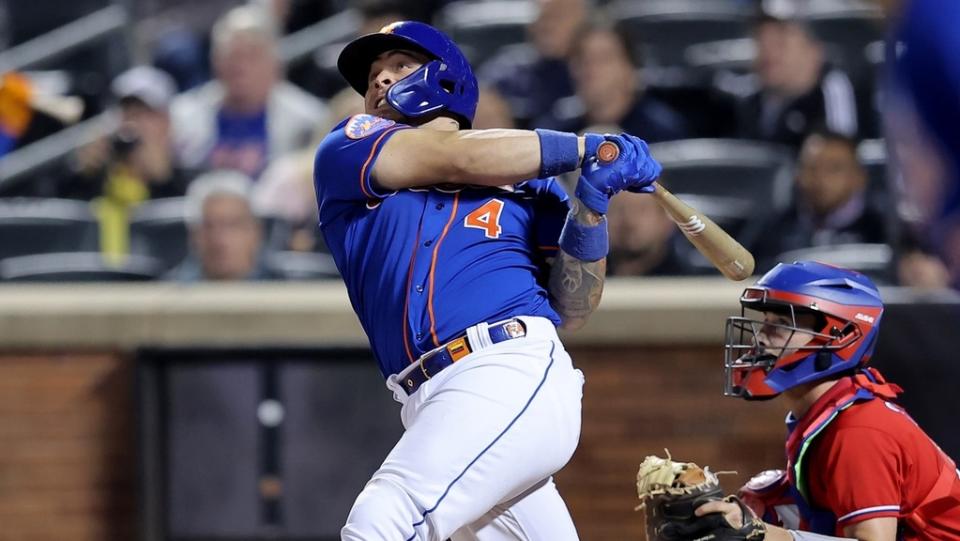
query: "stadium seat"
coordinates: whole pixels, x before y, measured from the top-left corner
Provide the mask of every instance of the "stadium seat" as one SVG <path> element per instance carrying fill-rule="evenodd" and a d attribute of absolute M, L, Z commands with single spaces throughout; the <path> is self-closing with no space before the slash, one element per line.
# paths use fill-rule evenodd
<path fill-rule="evenodd" d="M 73 252 L 71 253 L 53 253 L 21 256 L 9 258 L 0 261 L 0 280 L 20 282 L 94 282 L 111 281 L 115 282 L 144 281 L 152 280 L 158 277 L 162 271 L 161 261 L 145 256 L 129 256 L 123 264 L 116 266 L 105 263 L 100 252 Z"/>
<path fill-rule="evenodd" d="M 185 219 L 183 198 L 165 198 L 145 202 L 136 209 L 130 219 L 130 250 L 132 254 L 151 256 L 161 261 L 164 270 L 169 270 L 181 262 L 188 253 L 188 234 Z"/>
<path fill-rule="evenodd" d="M 820 246 L 789 251 L 779 255 L 776 261 L 783 262 L 790 262 L 802 260 L 813 260 L 854 270 L 865 274 L 880 284 L 893 284 L 893 250 L 888 244 L 840 244 L 840 245 Z"/>
<path fill-rule="evenodd" d="M 746 74 L 750 72 L 757 53 L 755 41 L 751 38 L 740 38 L 728 39 L 691 44 L 684 52 L 684 59 L 686 64 L 692 67 L 713 71 L 725 70 L 740 74 Z"/>
<path fill-rule="evenodd" d="M 748 37 L 752 11 L 746 3 L 735 0 L 620 0 L 610 4 L 609 10 L 617 25 L 623 28 L 634 41 L 647 66 L 687 66 L 686 51 L 692 44 Z"/>
<path fill-rule="evenodd" d="M 480 1 L 462 0 L 449 3 L 440 10 L 436 17 L 437 26 L 447 32 L 460 47 L 473 66 L 478 67 L 485 61 L 492 57 L 501 47 L 522 43 L 526 40 L 526 26 L 534 20 L 537 14 L 536 4 L 528 0 L 494 0 Z"/>
<path fill-rule="evenodd" d="M 0 200 L 0 260 L 12 257 L 53 252 L 67 252 L 96 250 L 98 246 L 98 225 L 91 212 L 89 203 L 74 200 L 35 198 L 10 198 Z"/>
<path fill-rule="evenodd" d="M 752 213 L 757 214 L 783 207 L 789 202 L 792 186 L 792 159 L 789 151 L 779 146 L 756 141 L 725 139 L 691 139 L 651 144 L 650 148 L 652 155 L 658 159 L 664 168 L 660 182 L 675 194 L 721 197 L 731 197 L 749 202 Z"/>
<path fill-rule="evenodd" d="M 281 251 L 268 254 L 265 262 L 268 269 L 274 273 L 290 280 L 306 280 L 339 279 L 340 276 L 332 256 L 328 254 L 309 252 Z"/>

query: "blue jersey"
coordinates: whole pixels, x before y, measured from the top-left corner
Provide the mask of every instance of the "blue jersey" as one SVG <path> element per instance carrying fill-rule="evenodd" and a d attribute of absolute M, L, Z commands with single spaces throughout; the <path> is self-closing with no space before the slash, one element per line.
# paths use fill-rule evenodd
<path fill-rule="evenodd" d="M 568 196 L 554 179 L 528 181 L 509 188 L 452 186 L 446 185 L 386 192 L 370 176 L 380 150 L 395 132 L 412 127 L 369 115 L 357 115 L 339 123 L 321 143 L 316 156 L 314 172 L 321 231 L 346 284 L 349 296 L 385 376 L 399 372 L 422 354 L 460 335 L 468 326 L 523 315 L 547 317 L 559 325 L 560 318 L 548 303 L 546 258 L 556 254 L 559 234 L 569 208 Z"/>

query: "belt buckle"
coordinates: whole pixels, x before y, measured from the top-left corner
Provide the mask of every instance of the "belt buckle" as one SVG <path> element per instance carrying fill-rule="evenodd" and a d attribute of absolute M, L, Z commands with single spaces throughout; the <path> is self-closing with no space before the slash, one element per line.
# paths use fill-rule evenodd
<path fill-rule="evenodd" d="M 423 354 L 415 361 L 419 366 L 420 369 L 426 380 L 430 380 L 430 376 L 425 367 L 424 362 L 435 354 L 440 348 L 435 349 Z M 404 382 L 408 390 L 412 391 L 416 385 L 416 381 L 412 377 L 408 376 Z"/>
<path fill-rule="evenodd" d="M 421 371 L 426 379 L 428 381 L 431 377 L 426 368 L 424 363 L 428 358 L 432 357 L 434 353 L 431 353 L 426 355 L 422 355 L 418 363 Z"/>
<path fill-rule="evenodd" d="M 438 353 L 445 350 L 448 352 L 453 362 L 458 361 L 472 352 L 468 342 L 466 336 L 462 336 L 451 341 L 421 356 L 417 361 L 421 372 L 427 380 L 431 379 L 431 374 L 426 370 L 425 362 Z M 405 382 L 409 388 L 413 388 L 414 382 L 410 377 Z"/>
<path fill-rule="evenodd" d="M 457 362 L 462 358 L 471 353 L 471 349 L 467 341 L 466 335 L 453 340 L 444 345 L 444 347 L 450 355 L 453 362 Z"/>
<path fill-rule="evenodd" d="M 511 339 L 519 338 L 525 336 L 526 331 L 522 323 L 518 320 L 514 319 L 504 324 L 503 327 L 504 330 Z"/>

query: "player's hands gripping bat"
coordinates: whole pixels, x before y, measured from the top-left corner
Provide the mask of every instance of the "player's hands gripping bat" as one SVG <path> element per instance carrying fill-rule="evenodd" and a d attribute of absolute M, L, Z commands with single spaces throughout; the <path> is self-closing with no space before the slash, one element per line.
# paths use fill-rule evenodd
<path fill-rule="evenodd" d="M 645 510 L 647 541 L 680 541 L 694 539 L 698 541 L 761 541 L 765 535 L 765 525 L 734 497 L 724 498 L 716 474 L 693 463 L 676 462 L 669 458 L 665 459 L 655 456 L 649 456 L 641 463 L 637 476 L 637 489 L 641 504 L 636 508 Z M 695 510 L 702 505 L 713 502 L 723 502 L 727 505 L 739 504 L 744 518 L 740 527 L 733 527 L 722 513 L 712 513 L 697 517 Z"/>
<path fill-rule="evenodd" d="M 653 187 L 652 195 L 693 245 L 726 277 L 735 281 L 740 281 L 752 276 L 755 263 L 751 253 L 711 220 L 696 209 L 686 204 L 657 182 Z M 598 147 L 597 153 L 598 163 L 614 163 L 621 151 L 617 143 L 606 141 Z M 639 188 L 629 187 L 629 191 L 648 191 L 644 185 Z"/>
<path fill-rule="evenodd" d="M 592 210 L 601 214 L 606 214 L 610 197 L 625 189 L 633 191 L 652 191 L 652 184 L 659 176 L 662 168 L 651 156 L 645 142 L 638 138 L 627 134 L 604 136 L 605 141 L 598 145 L 595 159 L 588 157 L 581 169 L 581 174 L 574 193 L 582 203 Z M 610 147 L 616 149 L 616 155 L 610 156 Z M 600 154 L 601 149 L 608 159 L 604 159 Z"/>

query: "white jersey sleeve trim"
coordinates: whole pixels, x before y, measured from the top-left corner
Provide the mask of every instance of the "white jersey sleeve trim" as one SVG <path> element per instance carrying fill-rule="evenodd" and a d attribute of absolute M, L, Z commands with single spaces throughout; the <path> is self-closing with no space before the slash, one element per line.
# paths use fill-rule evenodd
<path fill-rule="evenodd" d="M 879 512 L 900 512 L 900 505 L 884 505 L 882 506 L 877 506 L 860 509 L 847 514 L 838 518 L 836 522 L 841 522 L 860 515 Z"/>
<path fill-rule="evenodd" d="M 792 530 L 788 530 L 794 541 L 856 541 L 855 539 L 830 536 L 803 531 Z"/>

